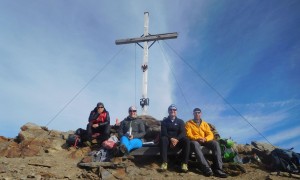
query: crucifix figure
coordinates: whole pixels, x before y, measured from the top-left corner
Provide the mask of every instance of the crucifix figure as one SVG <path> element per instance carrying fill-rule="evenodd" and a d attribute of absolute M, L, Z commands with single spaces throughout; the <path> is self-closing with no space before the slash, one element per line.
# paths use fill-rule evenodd
<path fill-rule="evenodd" d="M 147 111 L 149 104 L 149 98 L 147 97 L 148 75 L 148 51 L 151 46 L 158 40 L 171 39 L 177 38 L 177 32 L 173 33 L 158 34 L 152 35 L 148 33 L 149 23 L 149 13 L 145 11 L 144 16 L 144 33 L 141 37 L 135 38 L 123 39 L 117 40 L 115 41 L 116 45 L 135 43 L 137 43 L 144 50 L 143 59 L 143 63 L 141 67 L 141 68 L 143 72 L 142 93 L 142 97 L 140 100 L 140 104 L 142 108 L 142 113 L 143 115 L 147 115 Z M 153 41 L 151 45 L 149 46 L 148 47 L 148 42 L 150 42 Z M 144 42 L 143 46 L 138 43 L 143 42 Z"/>

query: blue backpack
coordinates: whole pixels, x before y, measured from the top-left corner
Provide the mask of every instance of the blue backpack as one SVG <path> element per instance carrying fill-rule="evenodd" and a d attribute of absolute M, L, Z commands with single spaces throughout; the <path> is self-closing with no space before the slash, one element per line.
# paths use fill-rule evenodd
<path fill-rule="evenodd" d="M 291 173 L 298 173 L 299 171 L 300 159 L 300 155 L 297 153 L 291 150 L 289 150 L 276 148 L 271 152 L 272 162 L 272 169 L 273 169 L 277 171 L 283 171 Z"/>

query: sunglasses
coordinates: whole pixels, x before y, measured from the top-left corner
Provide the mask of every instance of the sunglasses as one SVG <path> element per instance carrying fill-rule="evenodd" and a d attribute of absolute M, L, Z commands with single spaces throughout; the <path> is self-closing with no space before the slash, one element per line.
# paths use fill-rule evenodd
<path fill-rule="evenodd" d="M 193 113 L 197 114 L 200 114 L 202 112 L 197 111 Z"/>
<path fill-rule="evenodd" d="M 105 107 L 102 106 L 98 107 L 99 110 L 99 108 L 103 108 Z"/>
<path fill-rule="evenodd" d="M 171 109 L 168 111 L 178 111 L 175 109 Z"/>
<path fill-rule="evenodd" d="M 129 110 L 129 112 L 138 112 L 135 110 Z"/>

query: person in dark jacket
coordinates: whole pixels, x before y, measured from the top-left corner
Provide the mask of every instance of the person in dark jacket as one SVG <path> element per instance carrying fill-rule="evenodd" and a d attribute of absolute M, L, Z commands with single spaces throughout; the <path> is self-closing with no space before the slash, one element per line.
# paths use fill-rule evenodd
<path fill-rule="evenodd" d="M 121 120 L 120 126 L 118 132 L 118 134 L 120 138 L 120 149 L 123 154 L 128 154 L 131 150 L 139 148 L 143 147 L 142 146 L 142 139 L 146 133 L 145 131 L 145 127 L 144 123 L 141 119 L 137 118 L 137 111 L 136 107 L 132 106 L 128 109 L 129 115 L 122 122 Z"/>
<path fill-rule="evenodd" d="M 88 137 L 90 142 L 94 139 L 97 139 L 97 142 L 100 144 L 104 141 L 108 139 L 110 136 L 110 117 L 109 113 L 105 108 L 103 103 L 102 102 L 98 102 L 96 106 L 91 112 L 88 120 L 89 122 L 87 126 Z"/>
<path fill-rule="evenodd" d="M 184 121 L 178 118 L 177 117 L 177 110 L 176 106 L 173 104 L 169 106 L 168 110 L 169 116 L 162 121 L 161 126 L 161 131 L 160 148 L 160 152 L 162 159 L 163 162 L 161 166 L 161 171 L 163 171 L 167 170 L 168 164 L 167 156 L 169 148 L 173 148 L 178 147 L 182 149 L 183 156 L 181 168 L 183 172 L 187 172 L 188 170 L 187 164 L 189 159 L 190 146 L 190 142 L 188 138 L 186 136 L 185 125 Z"/>

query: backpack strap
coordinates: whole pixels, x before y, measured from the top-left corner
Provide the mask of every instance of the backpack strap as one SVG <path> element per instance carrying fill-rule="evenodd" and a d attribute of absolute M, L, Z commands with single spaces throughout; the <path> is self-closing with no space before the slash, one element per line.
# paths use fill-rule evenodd
<path fill-rule="evenodd" d="M 76 136 L 75 142 L 73 146 L 73 147 L 78 148 L 78 146 L 77 146 L 80 139 L 80 137 L 78 136 Z"/>

